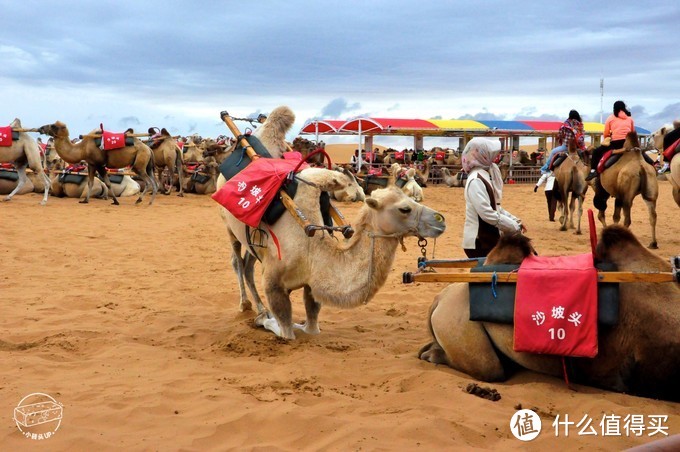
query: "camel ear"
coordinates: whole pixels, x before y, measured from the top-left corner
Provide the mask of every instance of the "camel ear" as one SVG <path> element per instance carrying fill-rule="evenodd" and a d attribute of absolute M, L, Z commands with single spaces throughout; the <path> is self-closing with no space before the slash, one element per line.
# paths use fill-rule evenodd
<path fill-rule="evenodd" d="M 369 197 L 365 199 L 365 202 L 369 207 L 373 209 L 378 210 L 380 209 L 380 205 L 379 201 L 374 198 L 370 197 Z"/>

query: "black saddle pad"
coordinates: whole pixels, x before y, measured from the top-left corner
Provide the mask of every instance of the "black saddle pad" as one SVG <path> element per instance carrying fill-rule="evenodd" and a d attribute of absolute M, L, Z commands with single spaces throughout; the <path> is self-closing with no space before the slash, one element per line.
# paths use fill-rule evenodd
<path fill-rule="evenodd" d="M 12 140 L 14 141 L 18 141 L 19 139 L 20 133 L 16 131 L 13 130 L 12 133 Z"/>
<path fill-rule="evenodd" d="M 67 173 L 59 174 L 58 181 L 63 184 L 68 183 L 81 184 L 85 180 L 87 176 L 85 175 L 73 174 Z"/>
<path fill-rule="evenodd" d="M 210 176 L 206 174 L 197 172 L 194 172 L 191 177 L 191 181 L 192 180 L 200 184 L 204 184 L 208 182 L 210 180 Z"/>
<path fill-rule="evenodd" d="M 499 283 L 495 287 L 496 296 L 495 298 L 491 283 L 469 283 L 470 307 L 470 320 L 509 324 L 514 324 L 515 283 Z M 619 283 L 598 283 L 598 320 L 601 325 L 612 326 L 618 324 L 619 310 Z M 509 272 L 519 269 L 519 265 L 480 265 L 471 269 L 471 272 Z M 595 266 L 601 271 L 616 271 L 616 266 L 610 263 L 600 263 Z"/>
<path fill-rule="evenodd" d="M 109 181 L 112 183 L 119 184 L 123 181 L 123 177 L 125 176 L 118 174 L 110 174 L 109 177 Z"/>
<path fill-rule="evenodd" d="M 6 170 L 2 169 L 4 170 L 0 170 L 0 179 L 12 181 L 18 181 L 18 174 L 16 171 Z"/>

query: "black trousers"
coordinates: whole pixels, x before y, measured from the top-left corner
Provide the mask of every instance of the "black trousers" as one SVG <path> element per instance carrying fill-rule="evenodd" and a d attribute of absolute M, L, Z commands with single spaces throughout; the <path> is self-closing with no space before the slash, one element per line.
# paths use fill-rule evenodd
<path fill-rule="evenodd" d="M 625 142 L 625 138 L 621 140 L 614 140 L 607 146 L 602 145 L 594 149 L 591 156 L 591 169 L 596 170 L 599 162 L 606 151 L 613 149 L 622 149 Z"/>

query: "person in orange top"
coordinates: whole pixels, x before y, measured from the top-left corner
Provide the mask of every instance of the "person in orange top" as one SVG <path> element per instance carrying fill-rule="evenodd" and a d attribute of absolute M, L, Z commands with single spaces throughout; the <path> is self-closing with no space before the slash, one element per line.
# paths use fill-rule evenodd
<path fill-rule="evenodd" d="M 614 103 L 613 108 L 613 114 L 609 116 L 605 122 L 604 135 L 605 140 L 609 138 L 610 144 L 604 144 L 593 150 L 591 161 L 591 170 L 586 180 L 590 180 L 597 177 L 597 166 L 603 155 L 606 151 L 614 149 L 621 149 L 624 144 L 626 136 L 630 131 L 635 131 L 635 126 L 630 112 L 626 107 L 624 102 L 619 100 Z"/>

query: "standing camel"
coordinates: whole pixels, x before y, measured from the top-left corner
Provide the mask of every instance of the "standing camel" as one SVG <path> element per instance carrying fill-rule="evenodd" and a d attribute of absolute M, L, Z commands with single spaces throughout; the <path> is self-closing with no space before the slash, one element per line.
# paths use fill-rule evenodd
<path fill-rule="evenodd" d="M 680 156 L 680 151 L 676 151 L 672 157 L 669 165 L 670 169 L 669 179 L 672 186 L 673 197 L 677 205 L 680 206 Z M 659 153 L 663 152 L 667 146 L 671 146 L 675 143 L 673 139 L 670 140 L 671 142 L 664 146 L 664 142 L 669 133 L 677 134 L 680 127 L 680 121 L 676 121 L 671 125 L 665 125 L 653 133 L 652 138 L 655 146 Z M 676 138 L 674 134 L 672 138 Z"/>
<path fill-rule="evenodd" d="M 600 174 L 596 183 L 600 185 L 597 189 L 594 199 L 594 205 L 599 210 L 598 217 L 602 224 L 606 226 L 605 212 L 607 207 L 607 199 L 611 196 L 615 198 L 615 207 L 613 219 L 614 223 L 619 223 L 623 208 L 624 226 L 629 227 L 631 223 L 631 209 L 634 198 L 640 193 L 648 208 L 652 237 L 649 248 L 654 249 L 658 248 L 656 236 L 656 203 L 658 196 L 658 184 L 654 168 L 643 159 L 637 133 L 633 131 L 628 133 L 622 150 L 620 159 Z"/>
<path fill-rule="evenodd" d="M 151 128 L 147 131 L 152 135 L 151 140 L 151 147 L 153 154 L 153 161 L 155 169 L 158 174 L 158 181 L 162 180 L 161 176 L 166 167 L 170 178 L 170 183 L 168 189 L 161 183 L 161 189 L 165 195 L 169 195 L 174 184 L 174 176 L 176 172 L 179 182 L 179 192 L 178 196 L 183 197 L 183 188 L 182 153 L 176 141 L 164 127 L 158 132 L 156 128 Z"/>
<path fill-rule="evenodd" d="M 68 128 L 64 123 L 58 121 L 53 124 L 45 125 L 39 128 L 39 132 L 53 137 L 55 149 L 61 158 L 69 163 L 79 163 L 84 160 L 88 166 L 88 188 L 86 197 L 80 203 L 88 203 L 96 172 L 100 175 L 113 199 L 113 205 L 119 205 L 116 195 L 112 191 L 108 173 L 106 168 L 123 168 L 129 166 L 144 182 L 144 189 L 135 203 L 141 203 L 150 186 L 153 190 L 149 206 L 153 203 L 158 189 L 154 174 L 152 151 L 149 147 L 136 138 L 133 138 L 134 145 L 118 149 L 105 151 L 99 148 L 92 137 L 86 135 L 80 142 L 73 144 L 70 139 Z M 102 132 L 97 129 L 89 135 Z"/>
<path fill-rule="evenodd" d="M 594 358 L 570 358 L 570 376 L 573 381 L 610 390 L 680 402 L 680 337 L 677 333 L 680 323 L 680 286 L 675 283 L 640 283 L 620 284 L 618 325 L 598 330 L 598 355 Z M 503 381 L 507 379 L 512 368 L 519 366 L 533 371 L 559 377 L 563 371 L 563 362 L 559 356 L 518 352 L 513 350 L 513 325 L 470 320 L 470 304 L 468 283 L 452 283 L 437 295 L 429 311 L 428 325 L 433 341 L 420 349 L 419 358 L 433 363 L 447 365 L 482 381 Z M 618 225 L 612 225 L 603 230 L 597 249 L 597 257 L 603 261 L 615 264 L 619 271 L 654 272 L 669 272 L 671 268 L 669 262 L 646 250 L 629 230 Z M 516 235 L 502 236 L 497 246 L 487 255 L 486 264 L 519 264 L 534 251 L 527 237 Z"/>
<path fill-rule="evenodd" d="M 14 195 L 20 192 L 28 180 L 26 173 L 26 168 L 30 167 L 34 173 L 39 174 L 44 182 L 44 193 L 43 198 L 40 204 L 45 206 L 48 198 L 50 182 L 44 170 L 40 154 L 40 149 L 36 141 L 25 132 L 19 132 L 18 140 L 13 140 L 11 146 L 5 147 L 0 147 L 0 163 L 12 163 L 16 169 L 19 177 L 17 186 L 13 191 L 6 196 L 5 201 L 10 201 Z M 9 125 L 13 129 L 18 129 L 22 128 L 21 121 L 17 118 Z"/>
<path fill-rule="evenodd" d="M 554 170 L 555 182 L 557 186 L 553 190 L 559 191 L 559 206 L 561 210 L 560 223 L 561 224 L 560 231 L 567 231 L 567 223 L 569 223 L 569 228 L 574 229 L 574 218 L 575 204 L 578 203 L 577 218 L 577 225 L 575 234 L 581 235 L 581 221 L 583 209 L 583 203 L 588 186 L 585 180 L 586 175 L 589 170 L 579 157 L 574 140 L 570 140 L 568 145 L 567 156 L 558 167 Z M 570 192 L 572 196 L 567 208 L 567 203 Z"/>

